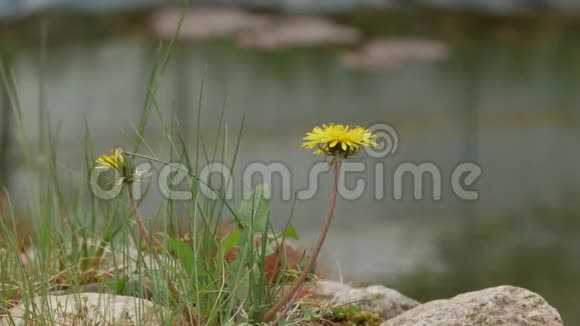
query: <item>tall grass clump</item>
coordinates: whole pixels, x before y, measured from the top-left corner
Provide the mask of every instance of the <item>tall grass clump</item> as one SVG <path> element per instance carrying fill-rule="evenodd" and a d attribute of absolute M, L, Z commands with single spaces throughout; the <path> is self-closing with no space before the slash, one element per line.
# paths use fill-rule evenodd
<path fill-rule="evenodd" d="M 171 57 L 175 42 L 174 38 L 166 48 L 160 48 L 158 59 L 151 72 L 141 117 L 125 145 L 98 156 L 87 121 L 83 139 L 85 164 L 82 172 L 68 170 L 59 159 L 59 128 L 51 123 L 44 102 L 42 71 L 40 75 L 38 140 L 31 141 L 24 120 L 10 65 L 0 64 L 0 76 L 7 96 L 21 154 L 17 164 L 35 172 L 27 181 L 25 193 L 17 194 L 27 202 L 22 215 L 29 217 L 30 237 L 23 242 L 18 229 L 19 219 L 9 193 L 4 189 L 5 204 L 0 212 L 0 316 L 10 321 L 7 311 L 18 305 L 25 308 L 25 319 L 40 324 L 55 324 L 60 320 L 59 307 L 52 307 L 48 295 L 69 294 L 81 301 L 80 293 L 95 292 L 133 297 L 140 306 L 145 298 L 155 304 L 155 319 L 158 324 L 179 325 L 223 325 L 271 323 L 300 323 L 313 314 L 291 313 L 304 283 L 310 278 L 330 226 L 335 206 L 341 161 L 355 154 L 364 146 L 375 146 L 373 135 L 364 128 L 330 124 L 314 128 L 305 138 L 304 146 L 330 158 L 334 173 L 334 185 L 327 215 L 318 241 L 310 256 L 299 253 L 298 259 L 291 263 L 284 241 L 297 236 L 291 224 L 281 231 L 274 230 L 270 221 L 270 204 L 263 186 L 256 186 L 251 194 L 239 202 L 226 198 L 233 179 L 222 180 L 218 185 L 200 179 L 200 171 L 206 163 L 221 162 L 232 172 L 240 149 L 243 120 L 233 138 L 224 126 L 222 110 L 211 149 L 200 131 L 203 84 L 200 92 L 196 120 L 195 145 L 189 146 L 175 118 L 166 115 L 157 101 L 156 96 L 164 71 Z M 167 168 L 186 177 L 184 187 L 191 196 L 187 201 L 164 195 L 157 211 L 143 210 L 143 202 L 148 202 L 147 190 L 137 196 L 136 185 L 147 186 L 150 178 L 161 170 Z M 145 131 L 152 115 L 161 123 L 162 142 L 166 156 L 157 155 L 146 140 Z M 142 162 L 149 162 L 153 169 L 141 172 L 135 167 Z M 118 195 L 106 199 L 101 195 L 120 188 Z M 207 196 L 201 188 L 210 190 L 212 196 Z"/>
<path fill-rule="evenodd" d="M 78 173 L 68 171 L 58 159 L 58 138 L 42 104 L 39 111 L 43 118 L 39 127 L 39 139 L 35 142 L 30 139 L 25 126 L 14 80 L 9 66 L 1 65 L 0 72 L 9 102 L 22 155 L 19 160 L 27 169 L 38 172 L 38 177 L 29 177 L 26 194 L 17 194 L 27 200 L 24 215 L 30 218 L 31 237 L 25 249 L 20 244 L 17 217 L 8 193 L 4 192 L 7 204 L 0 214 L 0 316 L 14 306 L 21 304 L 27 308 L 27 319 L 40 324 L 52 324 L 58 317 L 46 297 L 51 294 L 76 293 L 94 291 L 125 295 L 151 300 L 159 307 L 156 318 L 162 324 L 220 325 L 259 322 L 295 273 L 286 273 L 279 245 L 286 236 L 296 236 L 291 226 L 281 233 L 271 229 L 269 201 L 262 186 L 258 187 L 239 204 L 225 199 L 225 192 L 232 180 L 225 180 L 218 186 L 206 185 L 217 199 L 208 198 L 200 192 L 199 170 L 203 164 L 218 160 L 226 163 L 229 138 L 225 127 L 216 132 L 216 147 L 209 150 L 199 130 L 200 107 L 197 115 L 198 131 L 193 149 L 189 148 L 175 121 L 164 116 L 155 96 L 164 69 L 171 55 L 172 45 L 160 52 L 160 60 L 153 68 L 147 87 L 148 91 L 141 119 L 128 146 L 115 152 L 118 166 L 110 166 L 97 181 L 93 180 L 95 168 L 104 166 L 97 156 L 88 123 L 84 134 L 85 160 L 84 172 Z M 157 169 L 168 167 L 187 174 L 186 186 L 192 198 L 186 201 L 163 198 L 159 212 L 140 214 L 139 205 L 148 198 L 146 194 L 136 201 L 133 184 L 147 182 L 147 174 L 139 174 L 134 168 L 137 161 L 150 161 Z M 169 153 L 165 159 L 156 156 L 145 140 L 144 133 L 152 112 L 161 121 L 163 138 Z M 96 187 L 114 187 L 120 185 L 126 189 L 113 199 L 103 200 L 92 191 Z M 227 164 L 232 170 L 237 157 L 243 121 L 235 140 L 235 150 Z M 148 221 L 157 221 L 155 229 Z"/>

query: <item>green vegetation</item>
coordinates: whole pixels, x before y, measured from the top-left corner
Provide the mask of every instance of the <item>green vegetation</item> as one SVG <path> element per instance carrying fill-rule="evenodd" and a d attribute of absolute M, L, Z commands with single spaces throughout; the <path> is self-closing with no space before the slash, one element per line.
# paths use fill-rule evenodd
<path fill-rule="evenodd" d="M 366 311 L 362 310 L 360 307 L 354 306 L 343 306 L 335 307 L 330 309 L 323 317 L 330 321 L 334 322 L 340 325 L 349 326 L 363 325 L 368 326 L 378 326 L 384 322 L 383 318 L 379 314 Z"/>
<path fill-rule="evenodd" d="M 147 87 L 148 93 L 141 120 L 136 128 L 131 150 L 134 154 L 146 147 L 150 155 L 134 155 L 130 160 L 147 159 L 160 167 L 169 163 L 186 167 L 188 172 L 187 189 L 192 193 L 192 200 L 180 201 L 164 198 L 157 215 L 152 217 L 160 224 L 158 230 L 146 229 L 139 233 L 133 222 L 140 219 L 137 205 L 130 193 L 132 188 L 112 200 L 102 200 L 89 191 L 92 172 L 95 166 L 95 150 L 88 126 L 84 137 L 86 165 L 81 175 L 66 171 L 59 165 L 58 136 L 46 118 L 42 123 L 38 148 L 32 145 L 24 126 L 17 94 L 9 66 L 0 66 L 0 74 L 8 96 L 23 156 L 21 164 L 43 172 L 39 180 L 29 180 L 29 189 L 24 195 L 27 201 L 26 214 L 31 217 L 32 233 L 25 252 L 17 229 L 18 221 L 8 192 L 4 193 L 7 205 L 0 214 L 0 314 L 21 302 L 30 307 L 34 298 L 56 292 L 77 293 L 89 289 L 150 299 L 160 307 L 157 318 L 164 324 L 197 324 L 218 325 L 259 322 L 280 296 L 284 285 L 291 283 L 296 273 L 288 268 L 275 250 L 285 238 L 297 236 L 290 224 L 284 232 L 275 232 L 269 222 L 270 208 L 262 187 L 257 187 L 251 196 L 237 204 L 224 199 L 229 180 L 217 186 L 208 185 L 218 196 L 217 201 L 201 195 L 197 176 L 202 162 L 220 161 L 234 167 L 239 146 L 239 133 L 233 155 L 227 153 L 229 139 L 225 129 L 218 130 L 215 137 L 216 148 L 209 151 L 201 134 L 197 134 L 195 150 L 190 150 L 171 119 L 164 117 L 155 99 L 156 90 L 172 51 L 171 43 L 160 55 L 159 64 L 153 68 Z M 163 126 L 163 135 L 170 153 L 167 161 L 157 158 L 145 140 L 144 132 L 152 113 L 156 113 Z M 59 309 L 41 309 L 31 312 L 30 319 L 39 324 L 52 324 Z M 39 112 L 46 114 L 43 104 Z"/>
<path fill-rule="evenodd" d="M 233 171 L 239 149 L 243 119 L 236 140 L 233 154 L 228 153 L 228 129 L 222 128 L 223 110 L 213 147 L 209 150 L 200 129 L 203 82 L 200 90 L 194 150 L 189 149 L 175 119 L 164 116 L 156 98 L 162 75 L 172 55 L 179 28 L 166 49 L 161 49 L 147 85 L 147 94 L 141 118 L 130 140 L 131 148 L 118 148 L 97 157 L 88 125 L 84 136 L 85 170 L 80 176 L 70 172 L 65 180 L 58 153 L 58 135 L 50 124 L 43 99 L 42 76 L 39 98 L 39 138 L 33 146 L 25 126 L 15 84 L 8 65 L 0 65 L 0 74 L 13 116 L 22 153 L 22 165 L 40 172 L 39 180 L 29 180 L 27 215 L 31 217 L 32 233 L 27 251 L 22 254 L 14 209 L 7 191 L 8 207 L 0 212 L 0 247 L 2 251 L 0 266 L 0 310 L 6 310 L 24 303 L 27 319 L 39 324 L 54 324 L 63 314 L 75 320 L 82 319 L 83 308 L 71 314 L 52 307 L 44 300 L 40 309 L 36 300 L 55 293 L 79 293 L 87 290 L 132 296 L 150 300 L 157 304 L 157 320 L 163 324 L 217 325 L 296 322 L 313 317 L 290 309 L 306 293 L 301 288 L 310 278 L 331 223 L 337 197 L 341 160 L 354 155 L 364 146 L 377 146 L 372 133 L 363 127 L 329 124 L 314 128 L 305 138 L 304 147 L 331 158 L 334 175 L 330 204 L 320 236 L 308 260 L 303 262 L 304 254 L 285 247 L 285 239 L 297 237 L 294 228 L 288 223 L 282 232 L 275 231 L 270 222 L 270 205 L 264 188 L 259 186 L 238 205 L 226 195 L 232 181 L 230 176 L 217 185 L 199 178 L 201 167 L 210 162 L 220 162 Z M 146 194 L 137 201 L 134 185 L 147 183 L 148 172 L 138 171 L 136 160 L 144 160 L 160 168 L 171 167 L 171 173 L 184 172 L 189 199 L 172 197 L 173 189 L 164 194 L 158 214 L 152 218 L 161 223 L 158 231 L 147 226 L 139 210 L 139 204 L 147 200 Z M 159 120 L 165 145 L 169 150 L 169 159 L 158 158 L 146 140 L 145 130 L 153 113 Z M 376 315 L 359 311 L 335 314 L 343 324 L 372 325 L 379 323 Z M 324 318 L 324 307 L 317 307 L 319 318 Z M 209 189 L 214 196 L 208 196 L 204 189 Z"/>

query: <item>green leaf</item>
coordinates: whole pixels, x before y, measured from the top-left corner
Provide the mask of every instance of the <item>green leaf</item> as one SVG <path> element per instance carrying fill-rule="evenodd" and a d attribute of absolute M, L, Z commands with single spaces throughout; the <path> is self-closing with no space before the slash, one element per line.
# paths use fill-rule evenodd
<path fill-rule="evenodd" d="M 128 281 L 129 281 L 129 277 L 127 276 L 123 276 L 125 277 L 115 279 L 105 284 L 112 290 L 114 294 L 119 295 L 125 294 L 124 293 L 125 287 Z"/>
<path fill-rule="evenodd" d="M 238 229 L 231 232 L 224 237 L 221 241 L 220 250 L 223 257 L 225 255 L 238 244 L 240 240 L 240 230 Z"/>
<path fill-rule="evenodd" d="M 297 240 L 298 240 L 298 235 L 293 225 L 291 223 L 287 228 L 282 234 L 285 238 L 291 238 Z"/>
<path fill-rule="evenodd" d="M 189 275 L 193 275 L 195 263 L 195 255 L 193 250 L 186 242 L 171 238 L 170 236 L 162 232 L 158 232 L 157 235 L 161 238 L 165 240 L 173 250 L 182 266 Z"/>
<path fill-rule="evenodd" d="M 305 320 L 309 320 L 314 321 L 319 319 L 319 318 L 318 314 L 317 314 L 311 310 L 306 308 L 304 308 L 303 315 Z"/>
<path fill-rule="evenodd" d="M 269 200 L 265 195 L 265 187 L 262 185 L 258 185 L 252 192 L 248 198 L 243 200 L 237 214 L 240 220 L 246 228 L 251 227 L 254 233 L 264 233 L 267 229 L 268 218 L 270 213 L 270 204 Z"/>
<path fill-rule="evenodd" d="M 268 239 L 270 242 L 275 241 L 280 241 L 284 238 L 288 239 L 289 238 L 293 239 L 298 240 L 298 235 L 293 225 L 289 225 L 285 231 L 276 233 L 272 235 L 273 234 L 268 234 Z"/>

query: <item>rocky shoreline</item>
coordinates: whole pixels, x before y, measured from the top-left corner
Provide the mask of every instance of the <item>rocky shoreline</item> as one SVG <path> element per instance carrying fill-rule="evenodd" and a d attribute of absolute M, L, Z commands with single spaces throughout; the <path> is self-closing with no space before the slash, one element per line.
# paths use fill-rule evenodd
<path fill-rule="evenodd" d="M 452 298 L 420 303 L 392 289 L 379 285 L 358 288 L 339 282 L 327 280 L 319 280 L 308 286 L 307 293 L 301 300 L 312 300 L 320 305 L 335 307 L 354 305 L 365 311 L 381 317 L 372 322 L 360 321 L 358 325 L 375 325 L 381 322 L 380 326 L 501 326 L 563 326 L 563 321 L 558 311 L 539 295 L 523 288 L 506 285 L 460 294 Z M 41 306 L 50 307 L 54 311 L 44 312 L 55 318 L 54 322 L 67 325 L 86 324 L 137 324 L 160 325 L 159 315 L 163 316 L 163 308 L 150 301 L 139 298 L 102 293 L 77 293 L 79 294 L 53 295 L 38 298 L 34 301 L 35 308 L 26 309 L 24 304 L 12 308 L 4 318 L 0 321 L 0 325 L 28 325 L 32 309 L 35 314 L 42 312 Z M 313 325 L 320 324 L 314 321 Z"/>

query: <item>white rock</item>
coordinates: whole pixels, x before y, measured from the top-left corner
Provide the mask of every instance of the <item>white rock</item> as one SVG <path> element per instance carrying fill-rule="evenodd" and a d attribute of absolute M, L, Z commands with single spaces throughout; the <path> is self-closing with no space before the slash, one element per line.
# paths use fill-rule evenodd
<path fill-rule="evenodd" d="M 33 300 L 33 306 L 26 307 L 24 303 L 9 310 L 8 316 L 0 320 L 0 325 L 28 325 L 32 322 L 40 324 L 59 325 L 115 325 L 156 324 L 158 320 L 156 305 L 152 302 L 134 297 L 120 296 L 108 294 L 86 293 L 69 295 L 38 297 Z"/>
<path fill-rule="evenodd" d="M 526 289 L 510 286 L 500 286 L 479 291 L 462 294 L 447 300 L 438 300 L 426 303 L 408 311 L 392 319 L 386 321 L 382 326 L 470 326 L 474 325 L 485 326 L 563 326 L 563 322 L 557 310 L 548 304 L 541 296 Z"/>
<path fill-rule="evenodd" d="M 325 280 L 320 280 L 310 291 L 314 297 L 319 300 L 324 298 L 328 299 L 331 306 L 336 306 L 350 304 L 358 306 L 365 310 L 378 313 L 385 319 L 392 318 L 404 312 L 417 306 L 418 302 L 405 296 L 397 291 L 380 285 L 376 285 L 360 288 L 356 288 L 349 285 L 338 282 Z"/>

